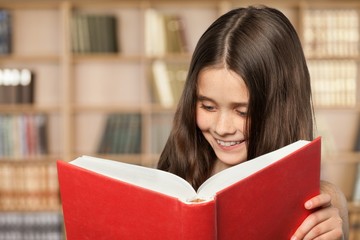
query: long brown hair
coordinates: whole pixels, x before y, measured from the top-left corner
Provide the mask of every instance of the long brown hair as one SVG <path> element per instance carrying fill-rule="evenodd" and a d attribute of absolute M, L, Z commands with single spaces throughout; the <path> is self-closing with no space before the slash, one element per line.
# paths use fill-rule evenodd
<path fill-rule="evenodd" d="M 225 67 L 235 72 L 244 79 L 249 91 L 249 101 L 247 125 L 248 160 L 284 146 L 300 139 L 312 140 L 313 136 L 313 114 L 311 96 L 310 78 L 300 41 L 294 28 L 288 19 L 278 10 L 264 6 L 258 7 L 251 6 L 247 8 L 240 8 L 232 10 L 218 18 L 204 33 L 199 40 L 192 57 L 185 86 L 174 117 L 173 127 L 165 147 L 160 157 L 158 168 L 177 174 L 187 180 L 197 189 L 211 174 L 216 157 L 214 152 L 198 128 L 196 124 L 197 80 L 200 70 L 209 67 Z"/>

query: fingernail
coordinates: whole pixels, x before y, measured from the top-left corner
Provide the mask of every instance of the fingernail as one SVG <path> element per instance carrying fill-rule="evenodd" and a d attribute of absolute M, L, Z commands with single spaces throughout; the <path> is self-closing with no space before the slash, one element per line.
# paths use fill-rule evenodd
<path fill-rule="evenodd" d="M 308 209 L 309 209 L 313 206 L 312 205 L 311 201 L 309 201 L 305 203 L 305 207 Z M 293 240 L 292 238 L 291 240 Z"/>
<path fill-rule="evenodd" d="M 297 239 L 296 236 L 292 236 L 290 240 L 296 240 Z"/>

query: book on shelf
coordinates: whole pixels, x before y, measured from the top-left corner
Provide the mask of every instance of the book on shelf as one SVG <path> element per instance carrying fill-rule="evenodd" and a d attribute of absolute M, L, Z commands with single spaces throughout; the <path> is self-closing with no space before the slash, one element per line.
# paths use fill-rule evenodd
<path fill-rule="evenodd" d="M 357 63 L 353 56 L 359 56 L 359 12 L 355 9 L 351 8 L 333 9 L 324 9 L 312 8 L 304 11 L 304 51 L 306 56 L 310 58 L 314 57 L 327 58 L 323 60 L 310 60 L 308 63 L 310 73 L 312 80 L 313 99 L 316 106 L 348 106 L 352 107 L 356 105 L 357 86 Z M 338 60 L 329 60 L 329 57 L 338 58 Z"/>
<path fill-rule="evenodd" d="M 185 27 L 182 18 L 178 14 L 164 13 L 151 8 L 148 8 L 145 13 L 145 48 L 146 54 L 150 56 L 157 55 L 163 55 L 169 53 L 184 53 L 188 52 L 187 43 L 185 33 Z"/>
<path fill-rule="evenodd" d="M 360 202 L 360 165 L 358 162 L 356 165 L 356 174 L 354 187 L 353 191 L 352 200 L 355 202 Z"/>
<path fill-rule="evenodd" d="M 360 239 L 360 214 L 356 213 L 352 214 L 351 214 L 349 218 L 350 225 L 349 228 L 350 228 L 349 233 L 349 240 L 356 240 Z"/>
<path fill-rule="evenodd" d="M 354 151 L 359 152 L 360 152 L 360 122 L 357 127 L 358 128 L 357 131 L 355 141 L 354 147 Z"/>
<path fill-rule="evenodd" d="M 48 138 L 47 134 L 48 122 L 47 115 L 43 114 L 36 114 L 32 115 L 26 114 L 0 114 L 0 162 L 1 158 L 14 159 L 32 157 L 40 156 L 48 153 L 48 144 L 47 146 Z"/>
<path fill-rule="evenodd" d="M 0 55 L 7 54 L 11 53 L 12 43 L 11 45 L 12 39 L 12 20 L 11 16 L 10 11 L 4 9 L 0 9 Z"/>
<path fill-rule="evenodd" d="M 299 141 L 259 157 L 226 169 L 212 176 L 195 191 L 187 181 L 173 174 L 156 169 L 86 156 L 80 157 L 70 162 L 57 161 L 59 183 L 67 239 L 78 239 L 186 239 L 289 239 L 296 229 L 310 213 L 304 206 L 305 201 L 319 193 L 320 183 L 321 137 L 311 141 Z"/>
<path fill-rule="evenodd" d="M 35 80 L 34 79 L 34 74 L 28 69 L 18 69 L 14 68 L 10 69 L 6 68 L 7 69 L 0 69 L 0 104 L 30 104 L 34 103 L 34 93 L 35 89 L 34 84 Z"/>
<path fill-rule="evenodd" d="M 116 16 L 108 14 L 94 14 L 76 13 L 72 16 L 70 30 L 71 28 L 71 35 L 72 51 L 75 53 L 115 53 L 119 51 L 118 42 L 117 31 L 118 25 Z"/>
<path fill-rule="evenodd" d="M 312 84 L 313 99 L 315 106 L 355 106 L 356 102 L 357 88 L 357 63 L 353 60 L 309 60 L 308 63 L 309 71 L 312 78 L 311 84 Z"/>
<path fill-rule="evenodd" d="M 141 143 L 141 118 L 140 114 L 136 113 L 114 113 L 108 115 L 105 124 L 103 132 L 98 147 L 97 153 L 102 154 L 113 154 L 136 153 L 140 153 Z"/>
<path fill-rule="evenodd" d="M 17 240 L 31 239 L 44 240 L 46 239 L 51 240 L 59 240 L 64 239 L 63 229 L 62 218 L 61 214 L 57 212 L 42 211 L 38 212 L 0 212 L 0 239 Z"/>
<path fill-rule="evenodd" d="M 55 211 L 59 210 L 60 204 L 56 166 L 54 162 L 23 164 L 15 164 L 9 161 L 5 162 L 0 161 L 0 177 L 1 181 L 0 190 L 0 211 L 40 211 L 44 210 Z"/>
<path fill-rule="evenodd" d="M 358 56 L 359 52 L 359 14 L 358 10 L 353 8 L 331 9 L 318 9 L 309 9 L 304 11 L 304 51 L 307 56 L 318 56 L 322 57 L 327 56 Z"/>
<path fill-rule="evenodd" d="M 184 25 L 182 18 L 179 15 L 175 14 L 162 14 L 162 19 L 164 27 L 165 33 L 165 43 L 166 49 L 165 49 L 167 53 L 184 53 L 188 52 L 187 44 L 186 39 Z"/>
<path fill-rule="evenodd" d="M 155 102 L 159 103 L 162 107 L 174 107 L 178 102 L 180 98 L 186 79 L 188 66 L 183 63 L 167 63 L 161 60 L 155 60 L 152 64 L 152 94 Z"/>
<path fill-rule="evenodd" d="M 349 212 L 352 214 L 349 214 L 349 236 L 348 240 L 356 240 L 360 239 L 360 214 L 358 210 L 358 209 L 354 210 Z M 359 208 L 360 207 L 356 204 L 355 203 L 355 208 Z"/>
<path fill-rule="evenodd" d="M 34 93 L 35 95 L 35 77 L 33 72 L 28 69 L 21 69 L 20 72 L 20 82 L 18 86 L 18 93 L 19 97 L 17 97 L 18 101 L 18 103 L 26 104 L 30 104 L 34 103 L 35 98 Z"/>
<path fill-rule="evenodd" d="M 356 172 L 355 182 L 353 192 L 352 200 L 356 202 L 360 202 L 360 163 L 357 163 L 356 166 L 357 169 Z M 360 152 L 360 125 L 358 125 L 357 133 L 356 135 L 354 147 L 354 151 L 356 152 Z"/>

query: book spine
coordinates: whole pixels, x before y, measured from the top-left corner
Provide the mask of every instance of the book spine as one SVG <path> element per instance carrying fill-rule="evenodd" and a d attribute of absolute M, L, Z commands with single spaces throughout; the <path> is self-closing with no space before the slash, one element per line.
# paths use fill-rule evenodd
<path fill-rule="evenodd" d="M 30 104 L 34 103 L 34 93 L 35 89 L 34 82 L 34 74 L 28 69 L 21 69 L 20 72 L 19 97 L 16 99 L 20 99 L 18 103 L 26 104 Z"/>
<path fill-rule="evenodd" d="M 356 177 L 354 187 L 353 193 L 352 200 L 356 202 L 360 201 L 360 164 L 358 163 L 356 167 L 357 168 L 356 173 Z"/>
<path fill-rule="evenodd" d="M 33 114 L 35 115 L 23 114 L 16 115 L 0 114 L 0 159 L 5 158 L 16 158 L 31 157 L 42 156 L 48 153 L 48 148 L 47 144 L 48 138 L 47 133 L 48 123 L 48 119 L 46 115 L 42 114 Z"/>
<path fill-rule="evenodd" d="M 187 43 L 185 36 L 185 30 L 184 25 L 181 18 L 178 14 L 168 14 L 162 13 L 154 9 L 147 9 L 145 13 L 145 45 L 146 43 L 145 51 L 147 55 L 152 56 L 161 56 L 168 53 L 182 53 L 186 52 L 188 48 Z"/>
<path fill-rule="evenodd" d="M 9 11 L 7 10 L 2 9 L 1 11 L 0 9 L 0 54 L 2 55 L 11 53 L 11 16 Z"/>
<path fill-rule="evenodd" d="M 41 165 L 18 165 L 14 166 L 10 163 L 0 163 L 0 178 L 2 183 L 0 187 L 0 211 L 32 211 L 49 210 L 51 211 L 59 209 L 60 203 L 58 192 L 59 189 L 57 179 L 56 167 L 53 163 L 45 166 Z"/>
<path fill-rule="evenodd" d="M 98 145 L 97 152 L 99 154 L 122 154 L 127 153 L 131 154 L 140 152 L 141 140 L 141 117 L 139 114 L 125 113 L 113 113 L 115 114 L 110 114 L 107 118 L 101 138 Z"/>
<path fill-rule="evenodd" d="M 64 238 L 63 234 L 62 219 L 61 214 L 53 212 L 27 212 L 29 213 L 21 212 L 2 212 L 0 215 L 0 239 L 10 239 L 14 240 L 29 239 L 48 239 L 59 240 Z"/>
<path fill-rule="evenodd" d="M 359 15 L 356 9 L 314 9 L 305 11 L 304 18 L 304 49 L 305 55 L 313 57 L 319 57 L 323 59 L 309 61 L 309 68 L 312 79 L 313 98 L 315 105 L 322 106 L 356 106 L 356 101 L 357 63 L 352 58 L 359 54 Z M 329 60 L 324 58 L 333 58 L 334 56 L 340 58 L 337 60 Z"/>
<path fill-rule="evenodd" d="M 181 17 L 175 14 L 172 14 L 168 15 L 163 15 L 162 19 L 164 26 L 166 53 L 185 53 L 187 49 L 186 44 L 184 29 L 184 28 Z"/>
<path fill-rule="evenodd" d="M 6 68 L 4 69 L 0 69 L 0 104 L 30 104 L 34 103 L 34 82 L 33 73 L 28 69 L 12 69 Z"/>
<path fill-rule="evenodd" d="M 194 239 L 200 239 L 213 240 L 217 239 L 217 228 L 216 205 L 214 200 L 209 201 L 187 204 L 182 203 L 181 214 L 181 230 L 179 235 L 181 235 L 181 240 Z"/>
<path fill-rule="evenodd" d="M 318 106 L 354 106 L 356 103 L 356 87 L 357 69 L 355 61 L 341 60 L 312 60 L 308 62 L 308 64 L 310 73 L 312 77 L 312 87 L 314 104 Z"/>
<path fill-rule="evenodd" d="M 163 107 L 173 107 L 175 102 L 171 87 L 167 68 L 166 63 L 160 60 L 157 60 L 153 62 L 152 68 L 154 80 L 154 87 L 160 103 Z"/>
<path fill-rule="evenodd" d="M 109 36 L 109 52 L 118 52 L 122 49 L 119 48 L 118 41 L 118 30 L 117 32 L 118 27 L 117 18 L 114 16 L 108 16 L 107 21 L 108 26 L 109 30 L 108 34 Z"/>
<path fill-rule="evenodd" d="M 356 135 L 356 137 L 354 145 L 354 151 L 359 152 L 360 152 L 360 125 L 359 123 Z"/>
<path fill-rule="evenodd" d="M 77 13 L 72 16 L 71 23 L 71 35 L 72 51 L 75 53 L 113 53 L 118 52 L 119 48 L 117 45 L 118 44 L 117 29 L 117 20 L 116 16 L 99 14 L 83 14 Z"/>
<path fill-rule="evenodd" d="M 112 123 L 114 120 L 114 116 L 115 115 L 111 114 L 107 116 L 107 117 L 102 135 L 102 136 L 98 145 L 97 153 L 100 154 L 104 154 L 108 153 L 109 149 L 109 144 L 110 140 L 109 137 L 112 129 L 111 128 Z"/>
<path fill-rule="evenodd" d="M 79 53 L 87 53 L 91 52 L 91 48 L 90 39 L 91 39 L 90 32 L 90 25 L 89 27 L 90 21 L 90 16 L 85 15 L 83 14 L 79 14 L 76 19 L 78 32 L 77 35 L 78 37 Z"/>
<path fill-rule="evenodd" d="M 349 240 L 356 240 L 360 239 L 360 215 L 357 211 L 352 214 L 349 215 L 350 228 L 349 235 Z"/>
<path fill-rule="evenodd" d="M 78 53 L 80 52 L 79 33 L 79 18 L 78 14 L 74 14 L 71 18 L 70 26 L 71 32 L 71 48 L 73 53 Z"/>

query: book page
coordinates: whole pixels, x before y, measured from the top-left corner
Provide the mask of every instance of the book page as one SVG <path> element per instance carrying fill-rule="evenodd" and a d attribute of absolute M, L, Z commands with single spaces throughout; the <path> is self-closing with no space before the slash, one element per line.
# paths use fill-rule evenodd
<path fill-rule="evenodd" d="M 82 156 L 70 162 L 72 164 L 109 177 L 141 187 L 171 196 L 179 199 L 185 202 L 189 199 L 195 198 L 196 192 L 188 182 L 174 174 L 168 173 L 168 172 L 152 168 L 143 167 L 138 165 L 129 164 L 116 161 L 110 160 L 87 156 Z"/>
<path fill-rule="evenodd" d="M 235 183 L 272 164 L 295 151 L 308 144 L 311 141 L 300 140 L 284 147 L 274 151 L 245 162 L 226 169 L 214 175 L 207 180 L 199 187 L 198 192 L 198 197 L 201 199 L 209 199 L 214 198 L 217 192 Z"/>

